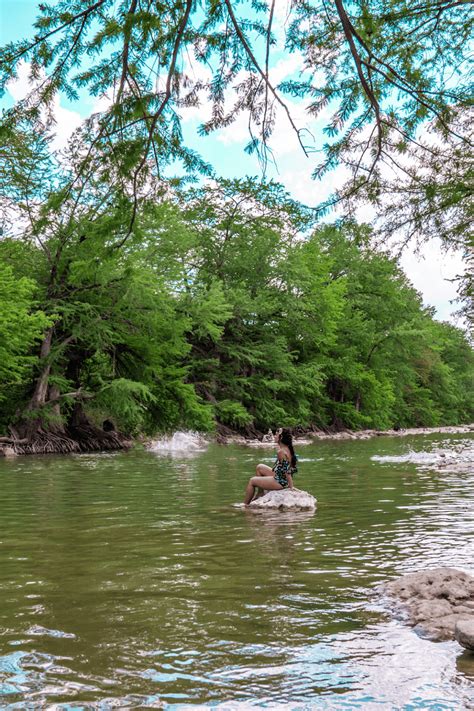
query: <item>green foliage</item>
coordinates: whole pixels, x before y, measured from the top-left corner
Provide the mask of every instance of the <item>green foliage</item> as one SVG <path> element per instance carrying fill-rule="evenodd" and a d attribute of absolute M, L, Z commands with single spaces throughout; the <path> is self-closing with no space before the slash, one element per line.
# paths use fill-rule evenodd
<path fill-rule="evenodd" d="M 250 434 L 272 426 L 388 427 L 415 425 L 454 424 L 472 419 L 474 357 L 464 334 L 453 326 L 436 322 L 393 258 L 373 247 L 370 227 L 347 222 L 315 228 L 311 212 L 291 200 L 279 185 L 254 181 L 216 181 L 210 186 L 162 195 L 153 192 L 137 206 L 137 214 L 130 234 L 127 216 L 131 200 L 120 184 L 104 195 L 100 177 L 92 189 L 63 192 L 60 183 L 50 190 L 22 239 L 5 237 L 0 242 L 0 395 L 10 393 L 11 407 L 6 409 L 5 424 L 11 422 L 18 407 L 26 420 L 41 419 L 44 428 L 66 425 L 78 403 L 97 424 L 110 417 L 119 429 L 132 434 L 185 427 L 211 432 L 218 423 Z M 41 378 L 47 378 L 41 402 L 27 402 Z M 43 337 L 43 359 L 38 359 L 39 341 Z M 50 345 L 45 338 L 52 325 Z"/>
<path fill-rule="evenodd" d="M 427 122 L 439 140 L 454 139 L 451 155 L 470 151 L 468 126 L 459 127 L 459 120 L 466 122 L 472 87 L 462 69 L 468 60 L 473 20 L 469 2 L 440 2 L 409 3 L 405 0 L 370 0 L 358 3 L 341 0 L 290 3 L 283 23 L 271 4 L 244 0 L 240 3 L 181 0 L 165 3 L 96 0 L 85 5 L 83 0 L 58 0 L 49 4 L 40 4 L 32 38 L 9 43 L 0 50 L 0 90 L 15 76 L 21 61 L 30 62 L 32 79 L 40 84 L 4 118 L 7 131 L 26 122 L 38 123 L 43 109 L 50 108 L 58 90 L 74 101 L 84 88 L 93 96 L 114 96 L 108 108 L 88 122 L 83 135 L 88 147 L 76 167 L 81 174 L 104 161 L 110 182 L 115 178 L 127 181 L 136 196 L 151 174 L 160 175 L 164 166 L 179 163 L 189 176 L 213 171 L 184 141 L 180 120 L 187 107 L 209 106 L 210 111 L 199 130 L 203 135 L 230 125 L 243 114 L 249 126 L 248 152 L 256 152 L 265 167 L 269 156 L 269 141 L 279 113 L 287 118 L 305 151 L 323 151 L 324 159 L 314 172 L 319 177 L 342 161 L 354 173 L 347 195 L 353 195 L 355 187 L 363 188 L 376 201 L 385 178 L 380 164 L 397 165 L 401 155 L 420 147 L 418 131 Z M 303 126 L 295 126 L 287 96 L 303 103 L 309 118 L 324 117 L 326 144 L 314 146 Z M 300 56 L 302 70 L 274 87 L 270 68 L 281 59 L 281 46 L 288 55 Z M 453 202 L 466 188 L 458 182 L 461 190 L 450 189 Z M 429 157 L 433 146 L 424 145 L 423 154 Z"/>
<path fill-rule="evenodd" d="M 4 401 L 11 392 L 12 387 L 22 385 L 31 375 L 32 369 L 37 359 L 31 352 L 32 347 L 37 344 L 50 321 L 42 311 L 38 309 L 35 300 L 37 286 L 33 280 L 24 276 L 16 278 L 10 266 L 0 260 L 0 402 Z"/>
<path fill-rule="evenodd" d="M 9 394 L 8 422 L 18 406 L 26 420 L 39 417 L 45 423 L 65 424 L 77 404 L 98 421 L 108 416 L 129 433 L 186 426 L 211 430 L 217 421 L 248 432 L 274 425 L 380 427 L 462 422 L 473 418 L 473 353 L 461 330 L 435 322 L 393 258 L 374 248 L 370 228 L 347 221 L 315 229 L 314 214 L 291 200 L 279 184 L 226 180 L 184 191 L 184 182 L 213 171 L 184 141 L 180 116 L 205 100 L 211 111 L 200 130 L 204 134 L 226 126 L 246 113 L 251 135 L 248 147 L 266 165 L 270 137 L 279 111 L 285 115 L 285 94 L 307 104 L 310 117 L 328 117 L 318 176 L 344 162 L 353 178 L 335 197 L 350 205 L 361 197 L 376 204 L 388 234 L 437 236 L 471 254 L 472 166 L 469 149 L 468 85 L 451 77 L 467 58 L 472 21 L 468 3 L 435 2 L 414 5 L 402 0 L 292 2 L 283 31 L 287 52 L 300 54 L 306 71 L 273 88 L 267 73 L 277 19 L 268 3 L 176 0 L 167 4 L 121 0 L 59 0 L 41 5 L 34 39 L 11 43 L 0 50 L 0 90 L 14 77 L 21 61 L 30 61 L 32 92 L 3 115 L 0 125 L 0 312 L 0 397 Z M 47 126 L 58 90 L 74 100 L 83 88 L 94 96 L 113 96 L 107 107 L 84 123 L 60 157 L 52 153 Z M 472 305 L 472 280 L 468 277 L 462 286 L 468 316 Z M 177 168 L 184 178 L 163 184 L 163 170 Z M 418 135 L 427 124 L 432 135 L 425 140 Z M 202 62 L 207 79 L 193 69 Z M 34 402 L 27 400 L 42 383 Z"/>
<path fill-rule="evenodd" d="M 101 388 L 98 393 L 94 401 L 94 409 L 107 413 L 113 413 L 113 415 L 125 430 L 129 432 L 136 432 L 143 424 L 144 414 L 149 404 L 153 403 L 156 399 L 149 388 L 141 382 L 129 380 L 125 378 L 115 378 Z"/>
<path fill-rule="evenodd" d="M 472 418 L 472 405 L 466 407 L 465 392 L 472 396 L 473 380 L 473 354 L 465 336 L 459 329 L 433 321 L 431 312 L 423 308 L 420 296 L 410 285 L 394 259 L 371 248 L 367 229 L 347 223 L 340 228 L 326 227 L 319 231 L 318 237 L 334 258 L 334 276 L 344 275 L 346 286 L 346 303 L 336 343 L 327 354 L 326 372 L 328 376 L 327 389 L 331 401 L 326 404 L 333 422 L 348 422 L 355 427 L 367 426 L 385 428 L 389 426 L 432 425 L 449 422 L 455 424 Z M 454 369 L 448 361 L 447 351 L 443 352 L 439 344 L 440 336 L 447 328 L 453 337 L 448 339 L 457 354 Z"/>
<path fill-rule="evenodd" d="M 215 412 L 218 420 L 223 423 L 239 429 L 251 424 L 252 420 L 252 416 L 241 403 L 229 400 L 223 400 L 215 404 Z"/>
<path fill-rule="evenodd" d="M 472 250 L 472 90 L 467 73 L 473 18 L 469 1 L 409 3 L 405 0 L 366 0 L 359 2 L 314 0 L 289 3 L 283 23 L 271 4 L 252 0 L 145 2 L 125 0 L 60 0 L 40 6 L 31 38 L 9 43 L 0 50 L 0 93 L 16 75 L 21 62 L 29 62 L 32 84 L 30 94 L 5 113 L 0 124 L 0 192 L 3 210 L 46 203 L 42 221 L 35 218 L 36 237 L 49 228 L 45 217 L 72 194 L 102 185 L 102 200 L 112 191 L 115 202 L 110 214 L 113 224 L 103 220 L 104 234 L 114 234 L 119 246 L 131 239 L 139 210 L 146 210 L 145 195 L 156 189 L 165 170 L 178 172 L 177 184 L 213 174 L 213 168 L 187 144 L 181 123 L 187 109 L 210 108 L 197 132 L 206 135 L 244 117 L 250 131 L 246 151 L 257 155 L 264 171 L 271 156 L 271 136 L 281 117 L 288 122 L 305 153 L 322 155 L 320 164 L 313 167 L 316 179 L 342 164 L 351 176 L 319 209 L 321 214 L 340 202 L 353 215 L 353 203 L 362 200 L 375 204 L 384 237 L 398 234 L 403 242 L 441 237 L 445 245 L 462 249 L 470 262 Z M 51 117 L 57 91 L 74 101 L 84 89 L 91 96 L 114 97 L 102 111 L 90 117 L 76 133 L 60 162 L 48 153 L 44 119 Z M 272 85 L 272 68 L 286 56 L 299 57 L 302 71 L 291 74 L 278 85 Z M 459 285 L 466 318 L 473 319 L 471 269 Z M 311 130 L 314 119 L 323 120 L 323 139 L 315 140 Z M 243 244 L 234 238 L 220 255 L 229 256 Z M 306 126 L 291 115 L 295 105 L 307 114 Z M 274 185 L 262 200 L 279 198 Z M 219 337 L 219 319 L 212 327 L 214 339 Z M 67 175 L 59 176 L 61 166 L 68 165 Z M 267 243 L 260 234 L 264 259 Z M 218 292 L 210 292 L 208 309 Z"/>

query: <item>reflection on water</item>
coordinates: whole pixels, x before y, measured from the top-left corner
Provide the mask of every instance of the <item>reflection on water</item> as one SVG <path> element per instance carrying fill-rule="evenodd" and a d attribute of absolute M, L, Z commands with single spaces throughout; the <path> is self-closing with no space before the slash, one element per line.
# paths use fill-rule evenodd
<path fill-rule="evenodd" d="M 189 459 L 172 450 L 49 457 L 32 457 L 0 462 L 2 517 L 0 527 L 0 707 L 108 708 L 217 706 L 232 709 L 266 705 L 275 708 L 369 709 L 374 708 L 469 708 L 473 694 L 474 660 L 454 642 L 435 644 L 421 639 L 399 623 L 391 620 L 370 593 L 377 583 L 398 574 L 435 565 L 472 568 L 474 557 L 474 493 L 472 471 L 430 471 L 423 453 L 472 450 L 473 437 L 436 437 L 405 440 L 385 438 L 351 442 L 323 442 L 303 448 L 297 484 L 318 497 L 317 512 L 251 512 L 235 508 L 257 460 L 272 456 L 273 450 L 254 452 L 245 448 L 209 446 Z M 410 450 L 420 456 L 406 459 Z"/>
<path fill-rule="evenodd" d="M 474 654 L 471 652 L 466 650 L 459 654 L 456 660 L 456 667 L 458 671 L 462 675 L 474 681 Z"/>

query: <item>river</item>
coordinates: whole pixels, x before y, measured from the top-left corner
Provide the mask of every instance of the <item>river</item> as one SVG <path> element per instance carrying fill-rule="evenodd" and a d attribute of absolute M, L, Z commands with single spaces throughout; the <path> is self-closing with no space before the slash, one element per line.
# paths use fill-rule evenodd
<path fill-rule="evenodd" d="M 451 709 L 474 708 L 474 658 L 453 642 L 431 643 L 391 617 L 374 590 L 377 584 L 401 574 L 429 567 L 449 565 L 474 572 L 474 435 L 444 435 L 347 441 L 325 441 L 302 447 L 296 485 L 318 497 L 316 513 L 255 513 L 234 507 L 258 461 L 272 462 L 273 450 L 211 444 L 201 448 L 183 434 L 180 444 L 158 443 L 155 451 L 0 459 L 0 708 L 102 709 L 147 707 L 243 709 L 255 706 L 276 709 Z M 432 467 L 444 453 L 456 453 L 457 468 L 439 471 Z"/>

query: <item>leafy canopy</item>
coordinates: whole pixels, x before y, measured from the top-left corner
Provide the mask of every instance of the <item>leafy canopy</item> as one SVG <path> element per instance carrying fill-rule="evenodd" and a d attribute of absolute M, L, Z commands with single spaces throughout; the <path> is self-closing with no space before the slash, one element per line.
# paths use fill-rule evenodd
<path fill-rule="evenodd" d="M 85 163 L 99 150 L 124 173 L 131 172 L 134 192 L 139 189 L 142 174 L 151 171 L 159 174 L 168 163 L 179 161 L 189 173 L 212 171 L 183 141 L 181 118 L 187 109 L 207 101 L 211 112 L 200 128 L 204 134 L 231 124 L 241 113 L 248 115 L 250 135 L 248 151 L 257 151 L 264 163 L 277 112 L 282 112 L 296 133 L 304 152 L 315 150 L 303 125 L 296 124 L 289 99 L 301 100 L 310 118 L 318 117 L 326 107 L 330 111 L 325 130 L 327 143 L 315 146 L 326 154 L 315 174 L 320 175 L 343 160 L 354 173 L 353 185 L 379 183 L 379 163 L 391 160 L 416 138 L 419 125 L 430 121 L 442 137 L 453 135 L 466 144 L 466 133 L 453 124 L 453 119 L 468 106 L 470 92 L 464 70 L 468 57 L 473 18 L 469 1 L 428 0 L 419 4 L 400 0 L 366 0 L 362 2 L 305 0 L 282 7 L 277 2 L 193 0 L 86 0 L 57 0 L 52 4 L 40 4 L 33 37 L 6 45 L 0 52 L 0 87 L 4 87 L 24 60 L 29 61 L 35 85 L 30 95 L 5 117 L 10 121 L 21 116 L 39 120 L 41 107 L 50 107 L 57 90 L 74 100 L 84 88 L 93 96 L 107 96 L 108 106 L 88 121 L 90 151 L 84 158 Z M 279 85 L 273 84 L 271 66 L 276 60 L 294 53 L 302 58 L 300 70 Z"/>

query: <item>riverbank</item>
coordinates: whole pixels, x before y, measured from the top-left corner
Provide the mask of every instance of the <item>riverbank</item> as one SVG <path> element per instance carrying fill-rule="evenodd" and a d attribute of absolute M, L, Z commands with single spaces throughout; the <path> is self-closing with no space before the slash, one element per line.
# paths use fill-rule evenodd
<path fill-rule="evenodd" d="M 81 433 L 67 431 L 60 434 L 52 432 L 46 432 L 32 439 L 23 439 L 5 436 L 0 438 L 0 457 L 14 458 L 20 455 L 92 453 L 96 452 L 126 450 L 134 446 L 135 442 L 119 432 L 113 431 L 105 431 L 91 425 L 81 428 Z"/>
<path fill-rule="evenodd" d="M 336 432 L 329 432 L 314 430 L 308 432 L 300 435 L 294 435 L 294 440 L 298 445 L 310 444 L 316 440 L 365 440 L 382 436 L 399 437 L 436 434 L 467 434 L 474 431 L 474 423 L 456 426 L 411 428 L 401 429 L 377 430 L 372 429 L 356 431 L 347 430 Z M 265 435 L 262 439 L 250 438 L 235 434 L 229 435 L 217 435 L 217 441 L 221 444 L 238 444 L 257 447 L 264 446 L 268 446 L 272 444 L 272 440 L 269 435 Z"/>
<path fill-rule="evenodd" d="M 48 447 L 33 446 L 7 438 L 3 438 L 8 441 L 0 442 L 0 457 L 13 457 L 25 454 L 68 454 L 76 452 L 90 452 L 112 450 L 129 449 L 136 445 L 147 447 L 161 437 L 129 439 L 119 433 L 101 433 L 100 440 L 96 438 L 91 447 L 91 441 L 72 442 L 76 445 L 66 449 L 62 446 L 54 447 L 54 442 L 48 441 Z M 415 428 L 380 430 L 363 430 L 357 431 L 345 430 L 337 432 L 327 432 L 320 430 L 313 430 L 299 434 L 298 429 L 294 435 L 294 442 L 300 446 L 309 445 L 318 440 L 365 440 L 382 436 L 399 437 L 436 434 L 467 434 L 474 431 L 474 423 L 464 425 L 424 428 Z M 237 444 L 252 447 L 267 447 L 273 445 L 273 437 L 265 434 L 260 437 L 248 437 L 226 430 L 225 434 L 221 431 L 216 434 L 214 439 L 218 444 L 225 445 Z M 207 436 L 195 434 L 202 442 L 209 441 Z M 64 438 L 60 444 L 64 445 Z"/>

